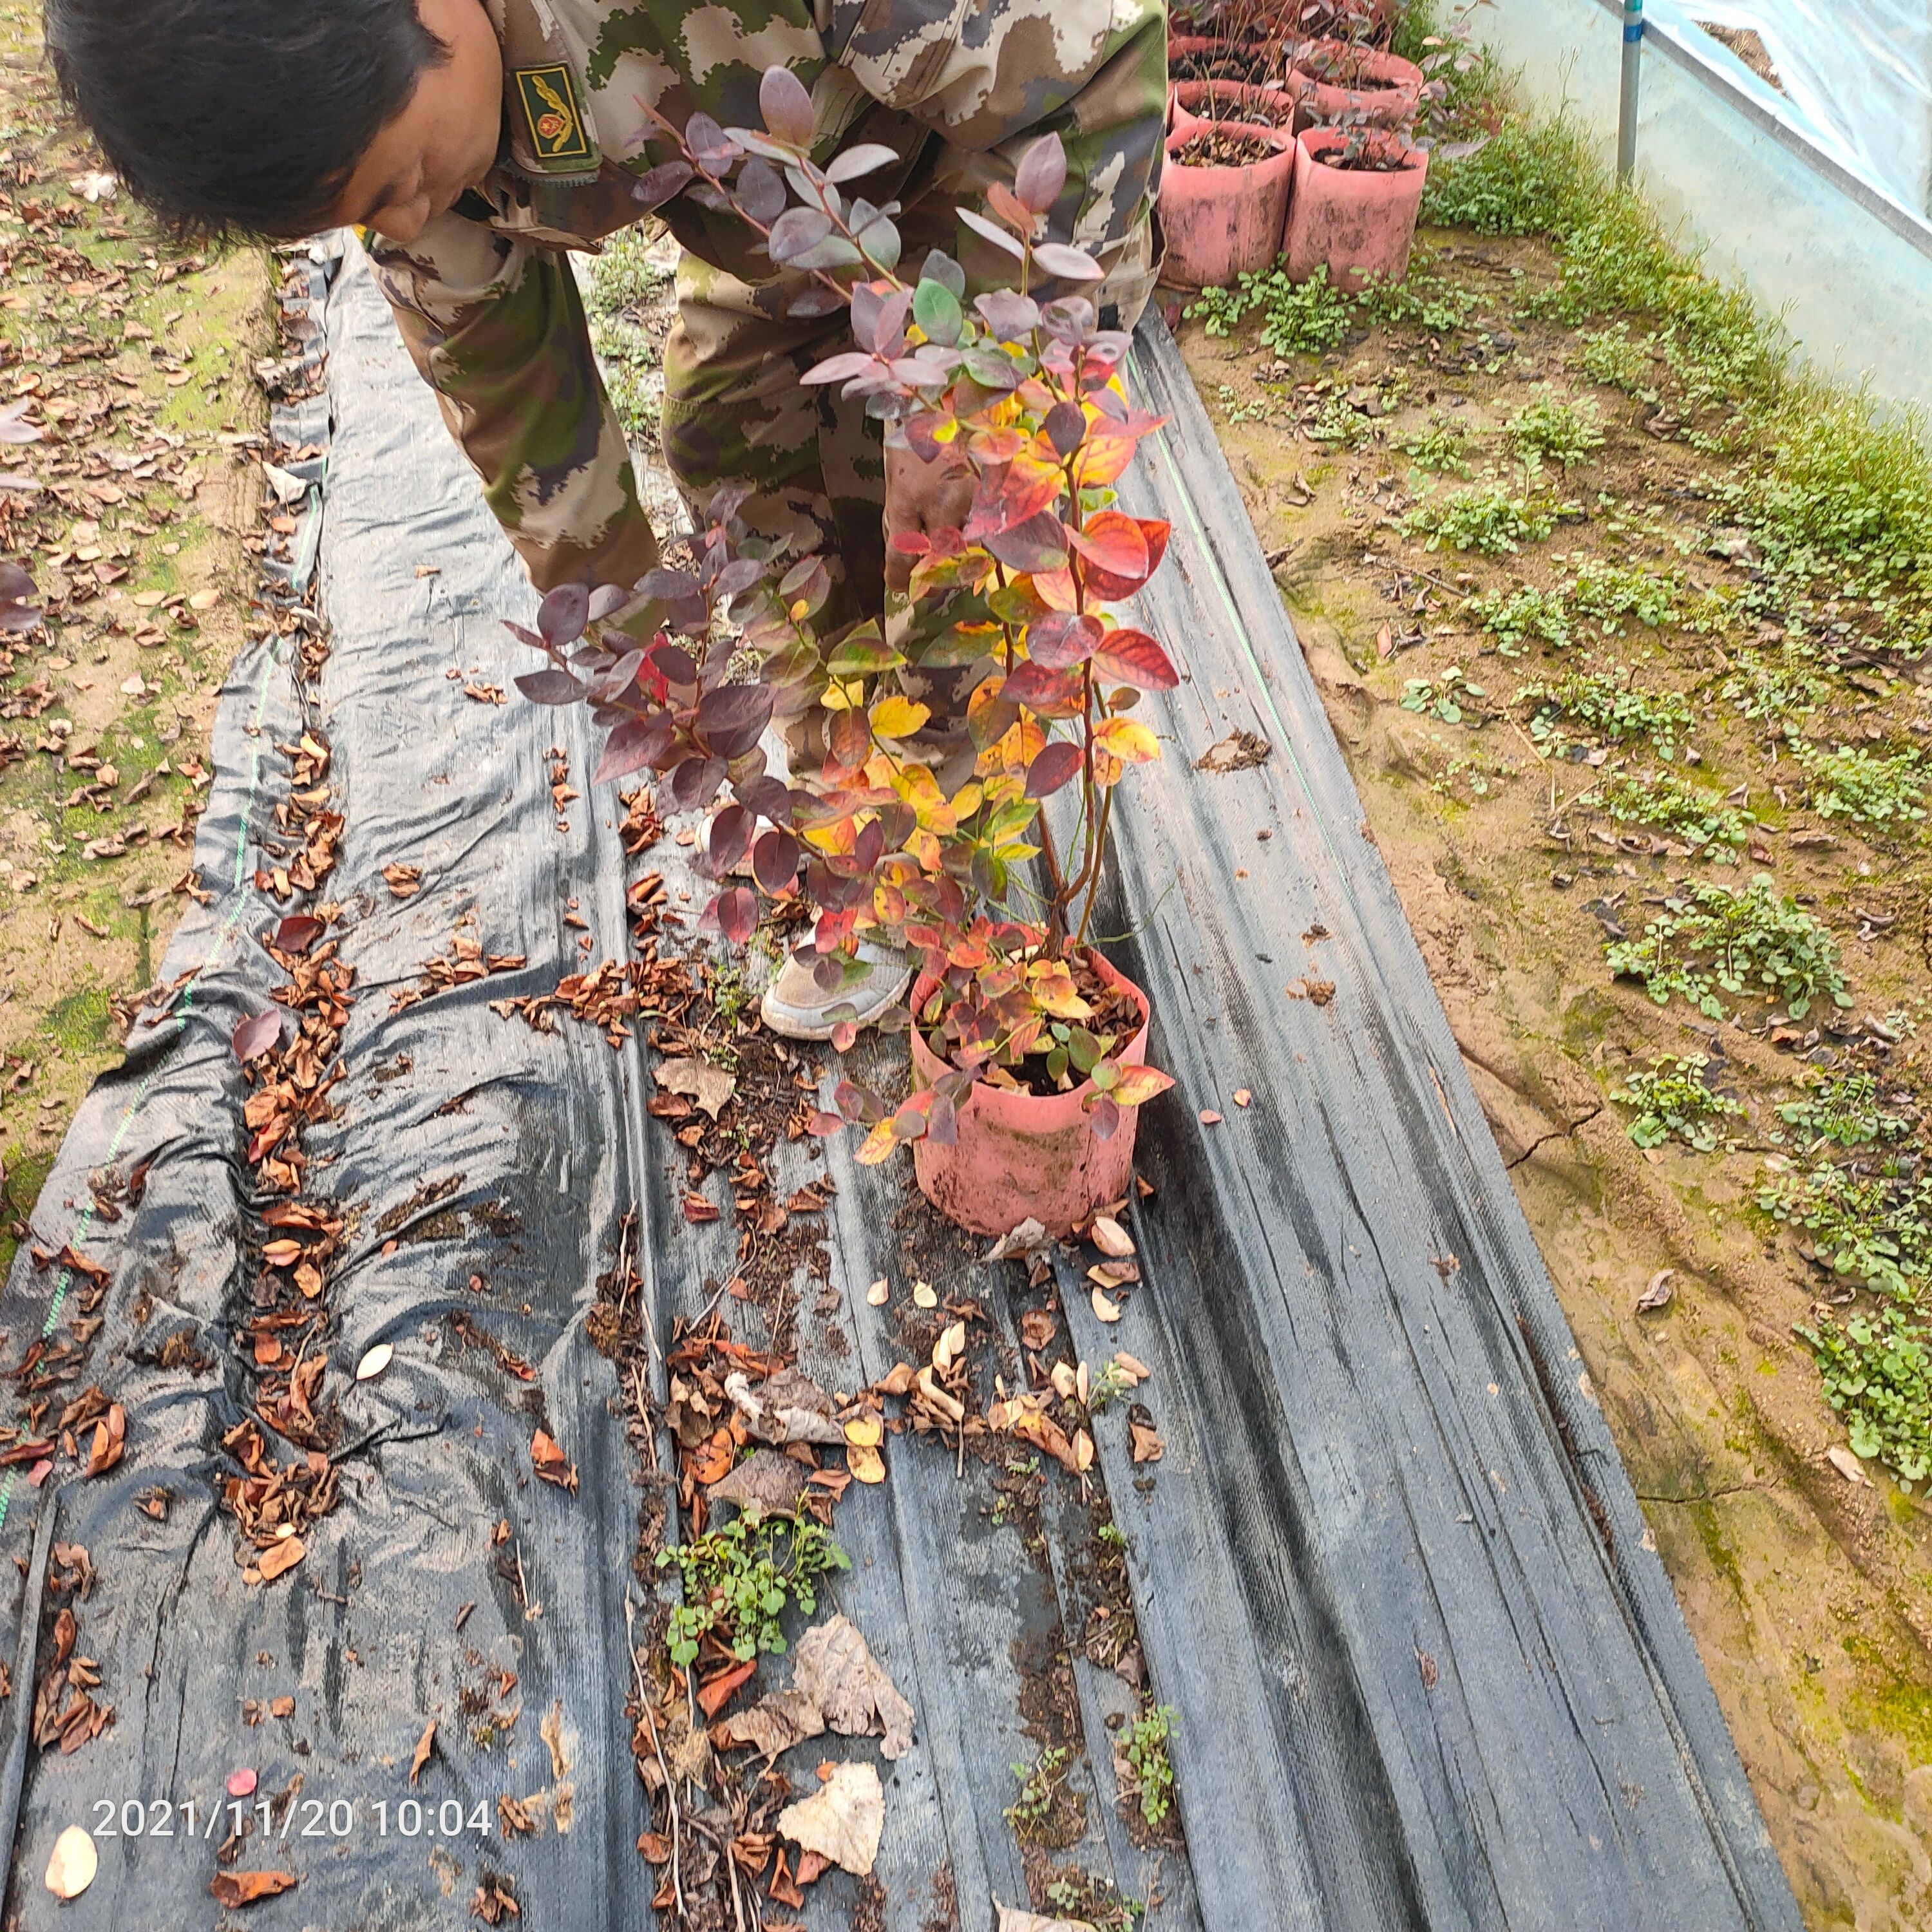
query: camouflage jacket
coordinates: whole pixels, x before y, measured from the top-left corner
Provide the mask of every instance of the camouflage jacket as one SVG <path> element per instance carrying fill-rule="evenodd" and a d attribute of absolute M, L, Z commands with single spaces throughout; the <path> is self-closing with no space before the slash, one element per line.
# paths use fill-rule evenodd
<path fill-rule="evenodd" d="M 640 214 L 633 179 L 673 152 L 647 107 L 679 124 L 700 109 L 726 124 L 758 124 L 758 80 L 768 66 L 784 63 L 812 89 L 821 155 L 859 140 L 883 142 L 903 158 L 866 183 L 872 198 L 937 193 L 972 206 L 1039 132 L 1060 130 L 1070 154 L 1067 185 L 1051 228 L 1107 258 L 1144 240 L 1165 106 L 1164 0 L 484 0 L 503 47 L 505 116 L 498 165 L 488 181 L 404 249 L 371 235 L 369 250 L 407 345 L 484 483 L 488 498 L 542 587 L 568 580 L 631 581 L 655 560 L 655 544 L 638 502 L 623 433 L 602 391 L 566 250 L 589 248 Z M 661 212 L 688 254 L 752 282 L 772 272 L 731 215 L 706 212 L 682 194 Z"/>

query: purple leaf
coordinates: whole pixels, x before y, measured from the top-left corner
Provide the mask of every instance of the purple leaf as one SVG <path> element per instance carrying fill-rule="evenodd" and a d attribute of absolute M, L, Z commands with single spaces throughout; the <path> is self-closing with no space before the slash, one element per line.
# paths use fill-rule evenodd
<path fill-rule="evenodd" d="M 1090 1111 L 1090 1118 L 1095 1135 L 1103 1141 L 1110 1140 L 1118 1129 L 1121 1118 L 1120 1108 L 1110 1096 L 1102 1094 L 1098 1097 Z"/>
<path fill-rule="evenodd" d="M 768 685 L 728 685 L 706 694 L 698 706 L 694 727 L 710 750 L 720 758 L 730 759 L 747 750 L 757 742 L 772 715 L 776 694 Z"/>
<path fill-rule="evenodd" d="M 861 143 L 836 155 L 826 170 L 827 180 L 836 184 L 858 178 L 898 158 L 896 150 L 880 143 Z"/>
<path fill-rule="evenodd" d="M 236 1060 L 244 1065 L 271 1050 L 280 1041 L 281 1016 L 278 1010 L 272 1007 L 238 1022 L 231 1033 L 231 1046 Z"/>
<path fill-rule="evenodd" d="M 694 178 L 694 170 L 688 163 L 680 158 L 652 168 L 634 181 L 632 190 L 634 199 L 644 208 L 656 208 L 674 196 Z"/>
<path fill-rule="evenodd" d="M 631 601 L 632 592 L 617 584 L 605 584 L 598 587 L 591 596 L 588 612 L 588 622 L 600 622 L 614 614 Z"/>
<path fill-rule="evenodd" d="M 987 217 L 963 207 L 956 209 L 958 219 L 974 232 L 1014 257 L 1024 261 L 1025 251 L 1023 244 L 1013 234 Z"/>
<path fill-rule="evenodd" d="M 775 896 L 791 885 L 796 875 L 800 855 L 798 842 L 788 830 L 771 830 L 761 835 L 752 850 L 754 874 L 760 888 Z"/>
<path fill-rule="evenodd" d="M 762 818 L 779 826 L 790 824 L 792 814 L 792 800 L 789 789 L 784 783 L 773 777 L 760 776 L 734 784 L 734 790 L 740 802 Z"/>
<path fill-rule="evenodd" d="M 1020 201 L 1033 213 L 1041 215 L 1052 209 L 1066 185 L 1067 167 L 1064 150 L 1058 135 L 1049 134 L 1034 142 L 1022 154 L 1015 173 L 1014 192 Z"/>
<path fill-rule="evenodd" d="M 755 824 L 754 816 L 741 804 L 734 803 L 722 808 L 712 818 L 708 830 L 707 852 L 712 875 L 721 878 L 742 860 L 749 845 Z"/>
<path fill-rule="evenodd" d="M 538 608 L 537 627 L 542 637 L 551 645 L 562 646 L 572 643 L 582 635 L 589 618 L 590 591 L 581 584 L 566 584 L 554 588 L 544 596 Z"/>
<path fill-rule="evenodd" d="M 1060 519 L 1050 510 L 1042 510 L 1010 528 L 982 538 L 982 546 L 1011 569 L 1025 573 L 1065 568 L 1067 559 L 1066 532 Z"/>
<path fill-rule="evenodd" d="M 1105 271 L 1090 254 L 1069 245 L 1055 242 L 1043 242 L 1034 249 L 1034 260 L 1047 273 L 1064 280 L 1096 281 L 1104 278 Z"/>
<path fill-rule="evenodd" d="M 944 1147 L 954 1146 L 957 1140 L 956 1108 L 953 1101 L 941 1094 L 932 1101 L 926 1115 L 926 1138 L 934 1144 Z"/>
<path fill-rule="evenodd" d="M 793 301 L 786 312 L 790 317 L 809 319 L 822 317 L 837 312 L 847 305 L 843 298 L 832 290 L 816 286 L 806 290 Z"/>
<path fill-rule="evenodd" d="M 1003 341 L 1014 342 L 1030 335 L 1040 324 L 1042 314 L 1036 302 L 1012 290 L 998 290 L 977 297 L 974 306 L 992 330 Z"/>
<path fill-rule="evenodd" d="M 838 352 L 815 364 L 797 380 L 806 385 L 841 382 L 874 371 L 880 366 L 875 357 L 861 350 Z"/>
<path fill-rule="evenodd" d="M 687 122 L 685 134 L 686 144 L 699 162 L 712 173 L 722 172 L 736 156 L 736 150 L 716 119 L 700 111 L 692 115 Z"/>
<path fill-rule="evenodd" d="M 1084 662 L 1097 650 L 1105 634 L 1099 621 L 1090 614 L 1052 612 L 1034 621 L 1028 632 L 1028 653 L 1034 664 L 1048 670 L 1063 670 Z"/>
<path fill-rule="evenodd" d="M 536 632 L 520 624 L 508 620 L 502 620 L 503 627 L 520 641 L 532 648 L 548 652 L 550 647 L 543 638 Z"/>
<path fill-rule="evenodd" d="M 809 148 L 813 139 L 814 122 L 811 96 L 804 85 L 786 67 L 774 66 L 765 70 L 759 88 L 759 108 L 766 129 L 776 138 L 801 148 Z"/>
<path fill-rule="evenodd" d="M 572 704 L 584 697 L 588 688 L 568 670 L 554 667 L 541 670 L 517 676 L 513 681 L 521 694 L 536 704 L 554 706 Z"/>
<path fill-rule="evenodd" d="M 785 208 L 788 197 L 782 179 L 770 163 L 760 158 L 752 158 L 742 169 L 737 182 L 737 200 L 742 213 L 752 220 L 766 226 L 774 222 Z"/>
<path fill-rule="evenodd" d="M 686 600 L 698 592 L 700 587 L 697 578 L 690 572 L 660 566 L 647 572 L 634 586 L 638 596 L 664 602 L 675 602 Z"/>
<path fill-rule="evenodd" d="M 660 712 L 647 718 L 628 718 L 616 727 L 609 736 L 592 778 L 593 785 L 628 776 L 646 767 L 656 766 L 670 749 L 673 730 L 670 718 Z"/>
<path fill-rule="evenodd" d="M 674 802 L 681 809 L 697 809 L 708 805 L 725 778 L 725 762 L 721 758 L 688 758 L 677 765 L 672 773 L 670 788 Z"/>
<path fill-rule="evenodd" d="M 1058 454 L 1064 458 L 1070 455 L 1082 446 L 1087 428 L 1084 412 L 1078 404 L 1068 398 L 1056 404 L 1043 419 L 1040 427 Z"/>
<path fill-rule="evenodd" d="M 773 224 L 766 246 L 773 264 L 783 267 L 798 260 L 832 235 L 833 225 L 830 217 L 821 209 L 795 206 L 785 211 Z"/>

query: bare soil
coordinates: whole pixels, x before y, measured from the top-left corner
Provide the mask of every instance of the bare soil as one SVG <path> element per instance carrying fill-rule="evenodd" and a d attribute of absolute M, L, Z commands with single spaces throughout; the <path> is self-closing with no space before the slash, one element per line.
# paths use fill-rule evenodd
<path fill-rule="evenodd" d="M 1372 823 L 1810 1925 L 1894 1932 L 1932 1921 L 1932 1524 L 1874 1464 L 1854 1484 L 1826 1456 L 1846 1439 L 1809 1353 L 1792 1335 L 1834 1286 L 1754 1203 L 1775 1108 L 1808 1066 L 1869 1067 L 1919 1098 L 1921 1148 L 1932 1032 L 1924 1030 L 1932 949 L 1931 869 L 1913 832 L 1868 832 L 1804 809 L 1790 760 L 1768 765 L 1765 736 L 1715 697 L 1731 638 L 1637 625 L 1552 657 L 1504 658 L 1464 612 L 1465 593 L 1556 584 L 1585 555 L 1682 571 L 1699 586 L 1739 583 L 1741 565 L 1708 554 L 1708 482 L 1725 464 L 1688 447 L 1647 405 L 1580 373 L 1576 333 L 1521 314 L 1520 296 L 1554 273 L 1544 245 L 1426 233 L 1420 258 L 1482 298 L 1466 330 L 1360 330 L 1324 358 L 1276 358 L 1244 323 L 1226 340 L 1184 325 L 1183 346 L 1226 449 Z M 1609 926 L 1640 933 L 1655 904 L 1687 875 L 1739 886 L 1761 871 L 1808 907 L 1837 937 L 1856 1004 L 1778 1028 L 1759 1000 L 1722 1025 L 1612 978 L 1604 963 Z M 1657 764 L 1640 746 L 1598 743 L 1581 763 L 1541 757 L 1513 694 L 1528 678 L 1621 662 L 1691 700 L 1698 782 L 1742 791 L 1758 821 L 1742 864 L 1726 866 L 1576 802 L 1602 773 Z M 1606 441 L 1545 484 L 1570 506 L 1550 536 L 1510 556 L 1427 549 L 1397 526 L 1421 494 L 1460 487 L 1420 473 L 1396 442 L 1440 423 L 1463 425 L 1471 460 L 1510 470 L 1502 431 L 1512 411 L 1546 396 L 1596 404 Z M 1750 1109 L 1728 1148 L 1639 1148 L 1612 1093 L 1654 1054 L 1696 1052 Z M 1838 676 L 1819 742 L 1925 743 L 1932 709 L 1924 667 L 1898 682 L 1854 667 Z M 1454 723 L 1402 702 L 1453 664 L 1483 690 Z M 1636 1300 L 1660 1269 L 1675 1270 L 1668 1307 L 1640 1315 Z M 1868 1018 L 1900 1018 L 1899 1046 L 1874 1046 Z"/>
<path fill-rule="evenodd" d="M 40 57 L 38 6 L 0 1 L 0 404 L 24 401 L 37 442 L 0 447 L 0 469 L 35 486 L 0 488 L 0 556 L 23 561 L 37 578 L 50 622 L 0 652 L 0 1266 L 5 1264 L 75 1107 L 94 1076 L 118 1062 L 128 1004 L 152 981 L 187 895 L 194 818 L 207 784 L 208 737 L 220 680 L 243 636 L 250 580 L 243 539 L 261 500 L 265 404 L 254 369 L 274 342 L 270 265 L 254 250 L 186 256 L 161 245 L 92 146 L 64 116 Z"/>

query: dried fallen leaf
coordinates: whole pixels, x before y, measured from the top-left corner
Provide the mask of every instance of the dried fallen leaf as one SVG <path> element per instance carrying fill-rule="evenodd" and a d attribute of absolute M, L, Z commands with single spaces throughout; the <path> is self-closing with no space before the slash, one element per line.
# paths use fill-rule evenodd
<path fill-rule="evenodd" d="M 1045 1916 L 1000 1905 L 996 1932 L 1094 1932 L 1090 1922 Z"/>
<path fill-rule="evenodd" d="M 886 1480 L 886 1466 L 880 1449 L 848 1445 L 846 1464 L 852 1475 L 863 1484 L 876 1486 Z"/>
<path fill-rule="evenodd" d="M 87 1889 L 98 1873 L 98 1855 L 94 1840 L 84 1826 L 70 1824 L 58 1836 L 45 1874 L 45 1886 L 58 1898 L 64 1900 L 76 1898 Z"/>
<path fill-rule="evenodd" d="M 793 1689 L 817 1705 L 830 1729 L 843 1736 L 880 1735 L 883 1756 L 896 1760 L 912 1748 L 914 1710 L 874 1655 L 862 1633 L 841 1612 L 805 1634 L 798 1642 Z"/>
<path fill-rule="evenodd" d="M 1091 1239 L 1103 1254 L 1118 1259 L 1133 1256 L 1136 1251 L 1132 1239 L 1119 1222 L 1108 1215 L 1096 1215 L 1090 1226 Z"/>
<path fill-rule="evenodd" d="M 1843 1444 L 1833 1444 L 1826 1450 L 1828 1459 L 1844 1478 L 1856 1486 L 1871 1486 L 1857 1456 Z"/>
<path fill-rule="evenodd" d="M 963 1320 L 950 1324 L 942 1332 L 932 1350 L 932 1366 L 943 1376 L 964 1352 L 966 1345 L 966 1326 Z"/>
<path fill-rule="evenodd" d="M 818 1852 L 856 1876 L 870 1875 L 884 1829 L 884 1792 L 875 1767 L 866 1762 L 836 1764 L 820 1791 L 786 1808 L 778 1816 L 778 1829 L 786 1838 L 807 1850 Z"/>
<path fill-rule="evenodd" d="M 1105 1324 L 1117 1323 L 1122 1317 L 1120 1306 L 1110 1299 L 1101 1288 L 1096 1285 L 1090 1292 L 1091 1306 L 1096 1318 Z"/>
<path fill-rule="evenodd" d="M 578 1472 L 556 1443 L 542 1429 L 535 1430 L 530 1449 L 533 1468 L 540 1479 L 574 1493 L 578 1488 Z"/>
<path fill-rule="evenodd" d="M 392 1345 L 386 1341 L 374 1345 L 362 1357 L 356 1371 L 356 1378 L 358 1382 L 369 1380 L 381 1375 L 390 1364 L 394 1353 Z"/>
<path fill-rule="evenodd" d="M 412 865 L 392 863 L 382 868 L 382 874 L 393 896 L 398 899 L 406 899 L 414 896 L 420 889 L 422 875 L 420 868 Z"/>
<path fill-rule="evenodd" d="M 760 1448 L 709 1486 L 706 1492 L 711 1504 L 732 1503 L 750 1516 L 788 1514 L 795 1510 L 812 1472 L 776 1449 Z"/>
<path fill-rule="evenodd" d="M 844 1434 L 848 1444 L 861 1448 L 878 1448 L 883 1440 L 883 1423 L 878 1415 L 868 1415 L 855 1418 L 844 1424 Z"/>
<path fill-rule="evenodd" d="M 437 1720 L 432 1718 L 426 1725 L 416 1744 L 412 1758 L 409 1781 L 412 1786 L 417 1786 L 421 1773 L 428 1763 L 434 1750 Z"/>
<path fill-rule="evenodd" d="M 258 1774 L 254 1768 L 244 1768 L 231 1773 L 226 1782 L 226 1788 L 230 1796 L 237 1798 L 244 1798 L 252 1794 L 257 1787 Z"/>
<path fill-rule="evenodd" d="M 1130 1354 L 1121 1350 L 1112 1358 L 1114 1367 L 1133 1384 L 1149 1379 L 1152 1375 L 1150 1369 Z"/>
<path fill-rule="evenodd" d="M 922 1310 L 929 1310 L 937 1306 L 938 1298 L 936 1291 L 928 1282 L 921 1280 L 914 1282 L 912 1292 L 913 1298 L 916 1306 Z"/>
<path fill-rule="evenodd" d="M 1137 1465 L 1160 1460 L 1164 1450 L 1164 1442 L 1153 1426 L 1136 1421 L 1130 1421 L 1130 1431 L 1132 1461 Z"/>
<path fill-rule="evenodd" d="M 882 1306 L 886 1304 L 889 1295 L 888 1280 L 883 1277 L 872 1282 L 868 1290 L 866 1298 L 868 1304 L 875 1306 Z"/>
<path fill-rule="evenodd" d="M 273 1581 L 300 1562 L 305 1553 L 305 1546 L 300 1535 L 291 1535 L 281 1538 L 261 1552 L 256 1559 L 256 1568 L 264 1582 Z"/>
<path fill-rule="evenodd" d="M 1234 1090 L 1232 1097 L 1237 1106 L 1245 1108 L 1250 1105 L 1252 1099 L 1252 1091 L 1244 1087 Z"/>
<path fill-rule="evenodd" d="M 697 1058 L 665 1059 L 656 1071 L 656 1084 L 666 1091 L 688 1097 L 714 1122 L 736 1090 L 735 1076 Z"/>
<path fill-rule="evenodd" d="M 1210 1126 L 1222 1123 L 1222 1117 L 1220 1113 L 1210 1108 L 1204 1108 L 1200 1111 L 1198 1118 L 1201 1124 Z"/>
<path fill-rule="evenodd" d="M 244 1065 L 270 1050 L 278 1042 L 280 1032 L 280 1014 L 278 1010 L 271 1008 L 238 1022 L 231 1034 L 231 1045 L 236 1060 Z"/>
<path fill-rule="evenodd" d="M 1043 1224 L 1035 1217 L 1028 1217 L 998 1240 L 984 1257 L 987 1262 L 997 1262 L 1029 1252 L 1046 1244 L 1049 1237 Z"/>
<path fill-rule="evenodd" d="M 1674 1292 L 1672 1282 L 1675 1270 L 1664 1268 L 1655 1273 L 1635 1304 L 1636 1311 L 1640 1312 L 1658 1311 L 1668 1306 L 1672 1300 Z"/>
<path fill-rule="evenodd" d="M 277 1895 L 292 1888 L 298 1882 L 296 1875 L 284 1871 L 274 1870 L 218 1874 L 210 1884 L 210 1892 L 219 1904 L 236 1909 Z"/>

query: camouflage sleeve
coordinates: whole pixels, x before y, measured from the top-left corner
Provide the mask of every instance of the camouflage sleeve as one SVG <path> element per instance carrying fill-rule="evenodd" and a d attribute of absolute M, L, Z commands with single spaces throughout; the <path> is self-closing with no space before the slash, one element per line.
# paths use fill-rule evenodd
<path fill-rule="evenodd" d="M 567 581 L 632 583 L 657 562 L 657 545 L 639 502 L 625 434 L 601 384 L 578 286 L 561 252 L 498 235 L 486 225 L 452 213 L 437 218 L 407 250 L 370 234 L 366 241 L 375 272 L 416 364 L 437 393 L 446 419 L 483 480 L 486 498 L 540 590 Z"/>

